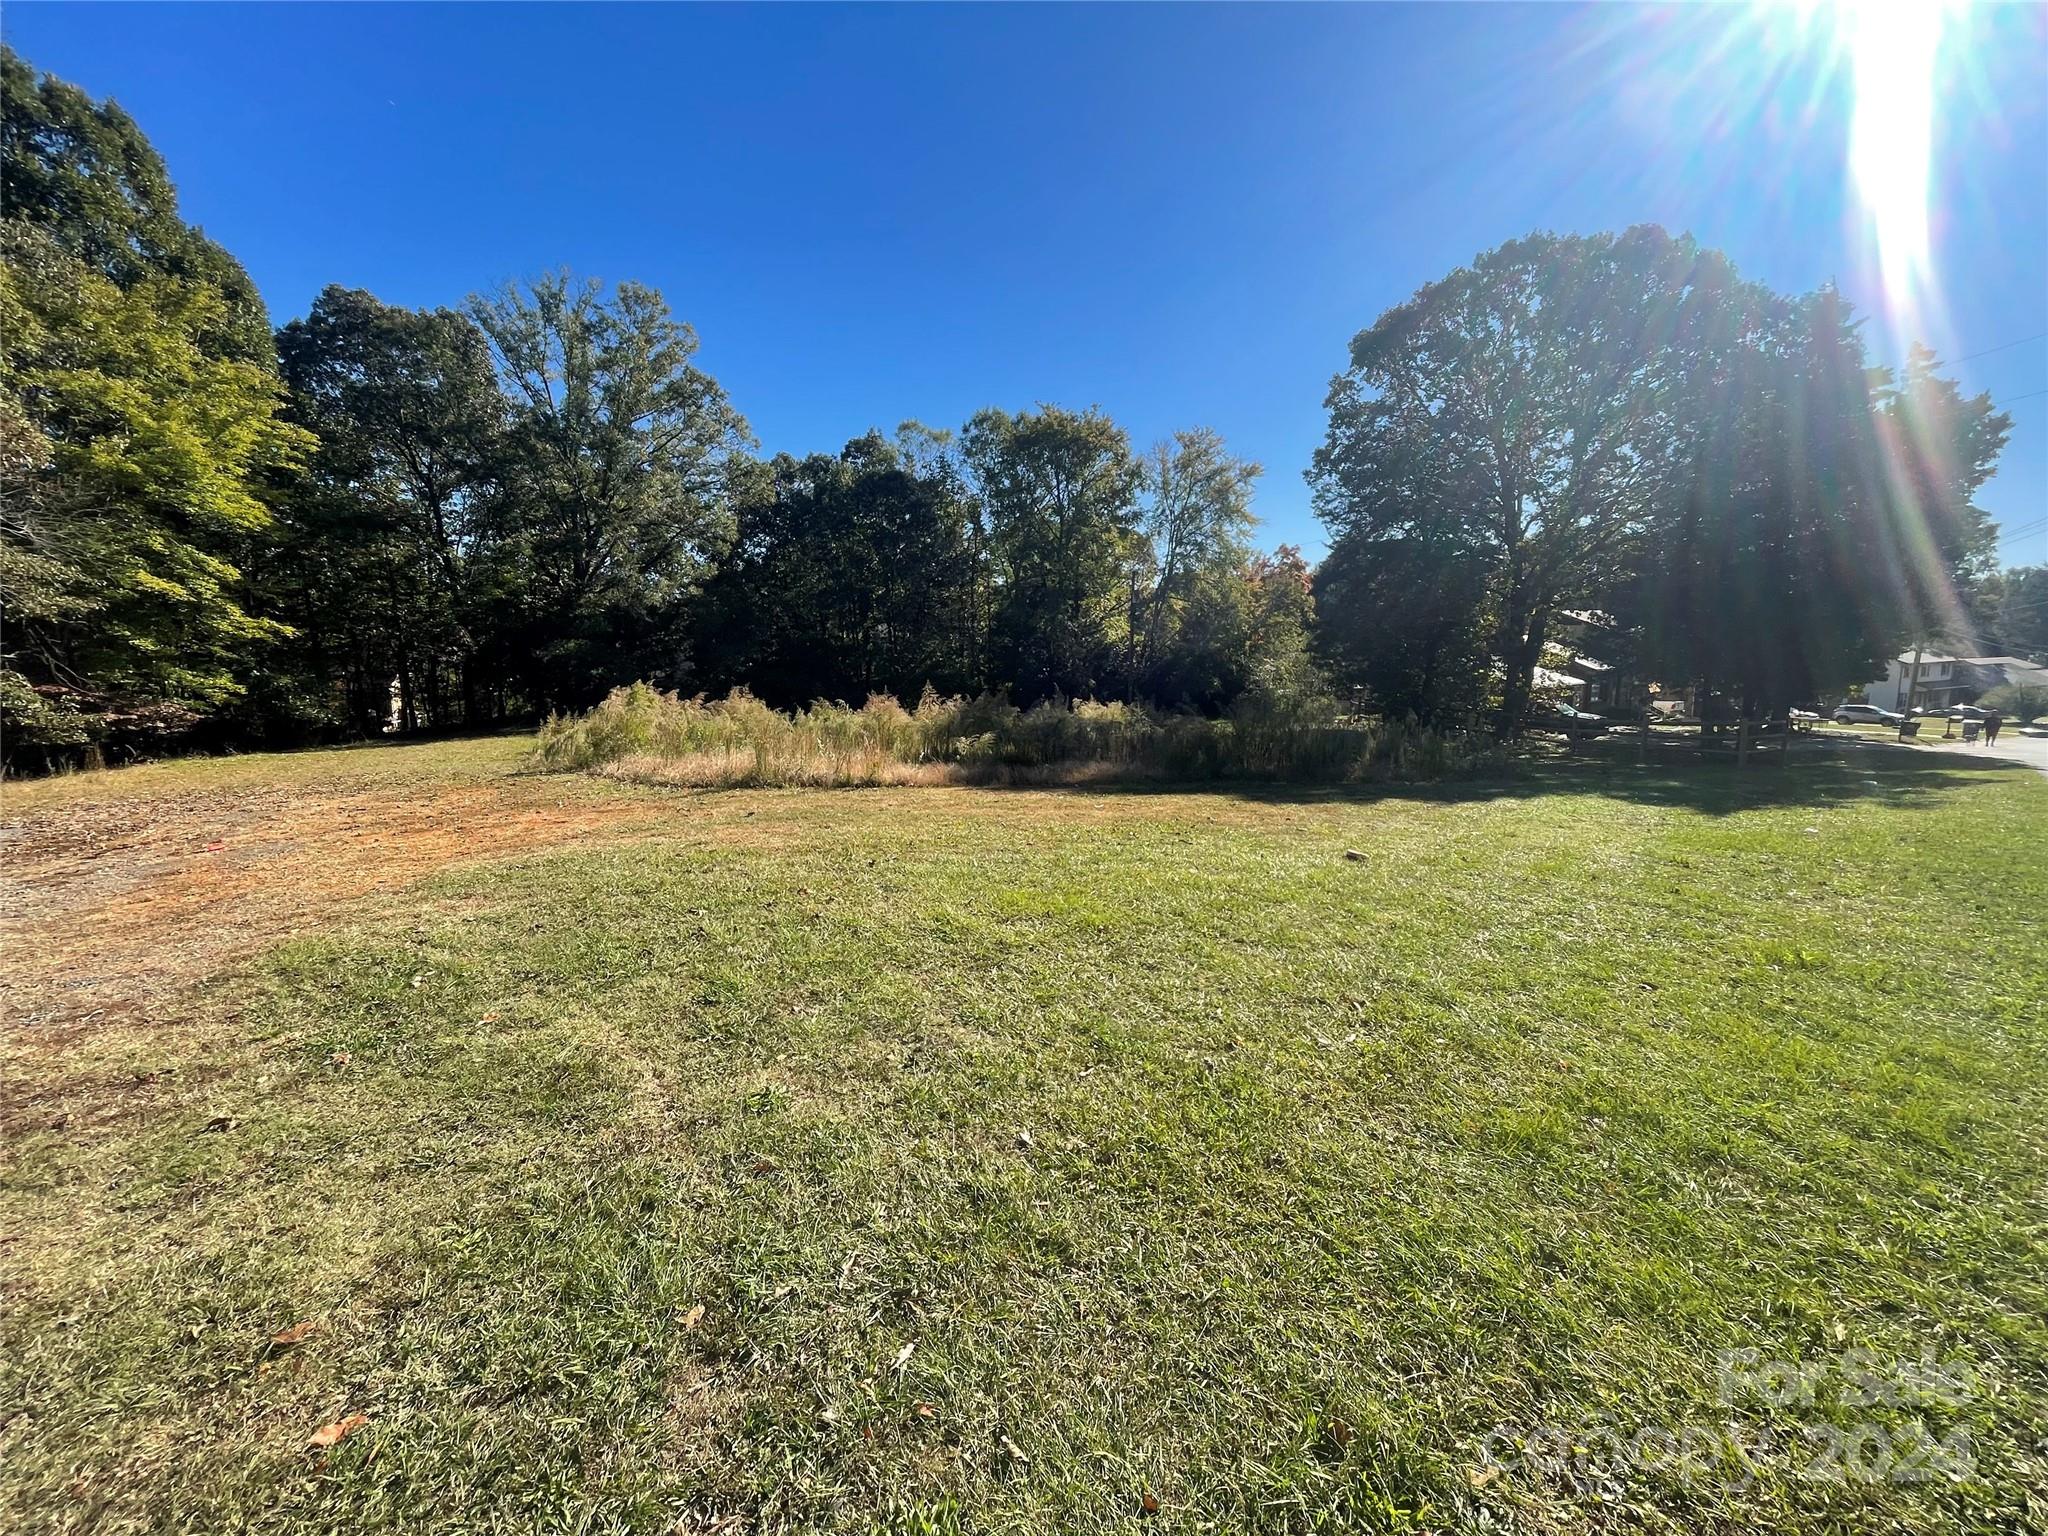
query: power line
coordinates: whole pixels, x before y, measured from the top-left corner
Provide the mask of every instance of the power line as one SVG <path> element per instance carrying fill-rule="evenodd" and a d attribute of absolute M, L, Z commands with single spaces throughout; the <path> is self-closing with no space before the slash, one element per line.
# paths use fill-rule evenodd
<path fill-rule="evenodd" d="M 2048 387 L 2007 397 L 2003 400 L 1993 402 L 1994 408 L 2012 403 L 2037 397 L 2048 394 Z"/>
<path fill-rule="evenodd" d="M 2048 340 L 2048 331 L 2004 343 L 1947 361 L 1951 363 L 1961 363 L 1984 357 L 2035 341 Z"/>

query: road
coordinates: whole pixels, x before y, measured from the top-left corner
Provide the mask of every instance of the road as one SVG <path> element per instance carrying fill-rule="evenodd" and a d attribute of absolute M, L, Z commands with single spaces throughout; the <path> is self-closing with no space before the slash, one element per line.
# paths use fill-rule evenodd
<path fill-rule="evenodd" d="M 2003 731 L 1995 747 L 1988 747 L 1981 742 L 1967 744 L 1957 741 L 1944 743 L 1941 750 L 2024 762 L 2044 773 L 2048 773 L 2048 736 L 2027 737 L 2009 727 Z"/>

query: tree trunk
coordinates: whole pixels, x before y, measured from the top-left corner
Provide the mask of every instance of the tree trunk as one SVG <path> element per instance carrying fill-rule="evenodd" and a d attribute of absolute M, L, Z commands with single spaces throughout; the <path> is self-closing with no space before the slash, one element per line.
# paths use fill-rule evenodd
<path fill-rule="evenodd" d="M 1521 623 L 1504 626 L 1502 651 L 1505 668 L 1502 706 L 1497 731 L 1498 739 L 1505 741 L 1518 736 L 1526 719 L 1533 683 L 1533 669 L 1541 658 L 1546 618 L 1539 614 L 1531 614 Z"/>

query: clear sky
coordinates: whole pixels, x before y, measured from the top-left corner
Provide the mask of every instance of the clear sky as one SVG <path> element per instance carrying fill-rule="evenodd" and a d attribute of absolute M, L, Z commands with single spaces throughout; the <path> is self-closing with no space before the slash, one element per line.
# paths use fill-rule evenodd
<path fill-rule="evenodd" d="M 125 105 L 167 157 L 187 213 L 245 262 L 279 321 L 303 312 L 323 284 L 341 282 L 407 305 L 455 304 L 471 291 L 555 266 L 656 284 L 702 335 L 702 354 L 771 451 L 832 450 L 871 425 L 957 425 L 981 405 L 1102 404 L 1144 445 L 1178 427 L 1209 424 L 1268 469 L 1258 497 L 1267 539 L 1321 547 L 1301 475 L 1323 431 L 1322 396 L 1354 333 L 1418 286 L 1510 236 L 1659 223 L 1725 249 L 1747 274 L 1792 291 L 1834 280 L 1869 313 L 1880 358 L 1896 357 L 1865 209 L 1850 182 L 1851 85 L 1838 14 L 1754 7 L 1386 6 L 872 7 L 58 5 L 12 0 L 4 33 L 31 62 Z M 1938 49 L 1894 49 L 1893 68 L 1936 55 L 1929 277 L 1916 327 L 2016 418 L 2011 449 L 1983 500 L 2006 526 L 2009 564 L 2048 559 L 2048 7 L 1955 11 Z M 1875 140 L 1877 163 L 1910 166 L 1911 135 Z"/>

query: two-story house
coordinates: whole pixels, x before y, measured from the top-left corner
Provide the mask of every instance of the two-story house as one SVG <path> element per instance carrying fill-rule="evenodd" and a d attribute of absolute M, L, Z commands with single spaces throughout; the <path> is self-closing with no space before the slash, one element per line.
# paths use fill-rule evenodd
<path fill-rule="evenodd" d="M 1886 678 L 1867 684 L 1864 695 L 1869 702 L 1885 709 L 1938 714 L 1958 705 L 1974 703 L 1983 693 L 2009 682 L 2048 684 L 2048 667 L 2011 656 L 1960 657 L 1923 651 L 1915 678 L 1911 652 L 1889 662 Z M 1911 698 L 1907 699 L 1910 678 Z"/>

